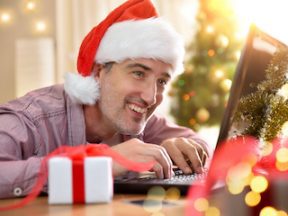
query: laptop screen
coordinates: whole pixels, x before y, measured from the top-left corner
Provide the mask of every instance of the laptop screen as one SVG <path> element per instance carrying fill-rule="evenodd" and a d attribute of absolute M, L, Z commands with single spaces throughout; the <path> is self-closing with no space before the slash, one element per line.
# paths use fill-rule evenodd
<path fill-rule="evenodd" d="M 256 26 L 252 25 L 250 29 L 237 66 L 234 76 L 233 82 L 231 88 L 227 106 L 224 113 L 221 125 L 217 143 L 218 144 L 225 140 L 233 135 L 232 127 L 233 121 L 232 123 L 233 116 L 237 108 L 240 98 L 255 91 L 258 84 L 265 79 L 265 72 L 267 67 L 276 51 L 281 48 L 287 47 L 286 45 L 257 28 Z"/>

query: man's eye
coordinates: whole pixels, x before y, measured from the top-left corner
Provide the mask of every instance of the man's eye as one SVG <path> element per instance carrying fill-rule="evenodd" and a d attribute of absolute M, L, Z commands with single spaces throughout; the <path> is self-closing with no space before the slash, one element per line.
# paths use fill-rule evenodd
<path fill-rule="evenodd" d="M 164 79 L 159 79 L 158 82 L 162 87 L 163 85 L 163 87 L 167 85 L 167 81 Z"/>
<path fill-rule="evenodd" d="M 133 75 L 138 78 L 143 78 L 145 74 L 143 73 L 145 72 L 139 71 L 135 71 L 134 70 Z"/>

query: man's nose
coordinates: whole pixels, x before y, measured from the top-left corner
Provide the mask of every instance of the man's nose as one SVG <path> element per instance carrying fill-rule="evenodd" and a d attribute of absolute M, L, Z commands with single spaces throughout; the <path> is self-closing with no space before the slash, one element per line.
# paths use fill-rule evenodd
<path fill-rule="evenodd" d="M 157 84 L 155 83 L 149 83 L 149 85 L 148 85 L 142 89 L 142 99 L 150 106 L 155 104 L 156 103 L 157 89 Z"/>

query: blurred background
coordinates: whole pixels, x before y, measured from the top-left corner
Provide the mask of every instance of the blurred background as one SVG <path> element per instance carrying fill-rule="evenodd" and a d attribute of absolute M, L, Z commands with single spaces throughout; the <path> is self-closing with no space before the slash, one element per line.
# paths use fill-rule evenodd
<path fill-rule="evenodd" d="M 287 0 L 172 0 L 152 0 L 161 16 L 172 24 L 185 40 L 187 53 L 186 52 L 185 71 L 175 79 L 167 91 L 168 97 L 157 111 L 167 116 L 173 121 L 196 130 L 210 143 L 216 142 L 220 124 L 228 98 L 233 76 L 250 24 L 254 23 L 261 29 L 285 43 L 288 43 L 288 28 L 286 22 L 288 18 L 287 12 L 288 4 Z M 63 77 L 66 72 L 76 72 L 76 62 L 79 47 L 85 35 L 96 25 L 114 8 L 125 1 L 123 0 L 0 0 L 0 104 L 23 95 L 29 91 L 38 88 L 63 82 Z"/>

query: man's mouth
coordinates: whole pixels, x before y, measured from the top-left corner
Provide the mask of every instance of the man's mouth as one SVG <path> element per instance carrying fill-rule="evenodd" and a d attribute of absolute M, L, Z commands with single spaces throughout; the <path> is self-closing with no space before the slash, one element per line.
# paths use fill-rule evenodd
<path fill-rule="evenodd" d="M 136 104 L 128 104 L 128 108 L 133 111 L 141 114 L 145 114 L 147 112 L 147 108 L 143 108 L 135 105 Z"/>

